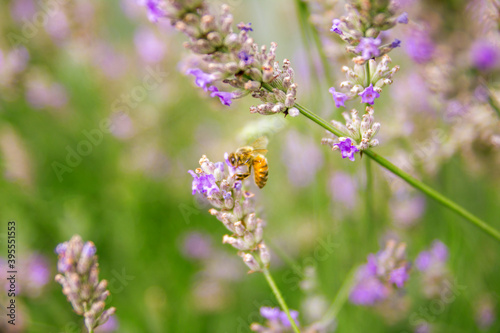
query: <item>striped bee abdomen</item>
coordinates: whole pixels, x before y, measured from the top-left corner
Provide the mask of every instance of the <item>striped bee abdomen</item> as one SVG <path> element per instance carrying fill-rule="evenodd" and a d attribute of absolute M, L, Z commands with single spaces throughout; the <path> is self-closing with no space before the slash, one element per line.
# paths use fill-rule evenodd
<path fill-rule="evenodd" d="M 268 166 L 266 158 L 263 155 L 259 154 L 254 157 L 253 162 L 254 173 L 254 177 L 256 185 L 260 188 L 262 188 L 266 185 L 268 178 Z"/>

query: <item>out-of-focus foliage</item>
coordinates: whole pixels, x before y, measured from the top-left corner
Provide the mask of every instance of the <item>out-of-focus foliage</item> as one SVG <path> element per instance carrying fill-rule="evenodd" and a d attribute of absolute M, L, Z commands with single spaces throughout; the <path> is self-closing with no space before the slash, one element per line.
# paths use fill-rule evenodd
<path fill-rule="evenodd" d="M 44 271 L 19 291 L 17 332 L 82 332 L 82 319 L 72 312 L 53 277 L 56 273 L 55 245 L 77 234 L 96 243 L 102 278 L 109 280 L 110 305 L 116 307 L 117 332 L 248 332 L 251 322 L 262 322 L 258 307 L 277 305 L 261 274 L 246 275 L 247 268 L 221 240 L 226 229 L 207 212 L 209 206 L 191 195 L 191 177 L 186 170 L 197 168 L 200 156 L 205 154 L 213 161 L 221 161 L 225 152 L 233 151 L 264 127 L 269 139 L 269 184 L 254 198 L 267 222 L 265 237 L 273 253 L 272 271 L 290 306 L 300 311 L 302 321 L 315 314 L 309 293 L 298 288 L 307 266 L 317 267 L 318 284 L 315 290 L 331 301 L 351 269 L 365 262 L 367 254 L 378 251 L 380 242 L 392 235 L 407 243 L 410 260 L 438 238 L 449 248 L 450 298 L 427 299 L 422 284 L 423 273 L 413 269 L 404 300 L 395 310 L 379 311 L 346 303 L 337 321 L 339 332 L 413 332 L 422 322 L 430 323 L 432 332 L 479 332 L 478 317 L 488 308 L 497 317 L 500 288 L 499 244 L 403 184 L 391 182 L 385 171 L 375 167 L 374 215 L 367 219 L 364 206 L 364 157 L 353 164 L 320 144 L 323 130 L 301 118 L 249 114 L 250 99 L 238 100 L 229 108 L 203 95 L 183 73 L 183 38 L 164 22 L 153 26 L 135 0 L 109 1 L 49 1 L 13 0 L 0 3 L 0 214 L 2 242 L 0 256 L 5 257 L 6 221 L 16 220 L 19 262 L 29 263 L 33 255 L 42 256 Z M 499 228 L 499 152 L 477 140 L 455 150 L 445 158 L 415 156 L 428 145 L 445 145 L 454 128 L 442 118 L 443 106 L 456 96 L 459 101 L 464 91 L 428 92 L 430 76 L 415 76 L 420 67 L 401 49 L 390 54 L 402 69 L 377 106 L 381 116 L 380 151 L 392 156 L 400 154 L 425 181 Z M 252 22 L 254 37 L 260 44 L 279 43 L 278 59 L 290 58 L 295 67 L 300 101 L 326 117 L 340 119 L 327 90 L 336 82 L 325 82 L 317 52 L 298 38 L 301 29 L 292 1 L 235 1 L 229 1 L 236 21 Z M 428 1 L 412 13 L 423 13 L 426 8 L 436 8 L 425 21 L 433 31 L 437 50 L 447 56 L 459 43 L 465 6 L 475 6 L 464 1 L 448 1 L 438 4 Z M 433 130 L 443 128 L 445 142 L 428 140 Z M 411 37 L 410 27 L 396 31 L 404 45 Z M 328 54 L 331 68 L 340 68 L 344 59 Z M 473 81 L 475 73 L 459 73 L 465 82 Z M 485 331 L 498 332 L 500 323 L 496 322 Z M 28 281 L 30 268 L 18 273 Z M 342 52 L 340 44 L 328 48 Z M 37 281 L 44 287 L 32 288 Z"/>

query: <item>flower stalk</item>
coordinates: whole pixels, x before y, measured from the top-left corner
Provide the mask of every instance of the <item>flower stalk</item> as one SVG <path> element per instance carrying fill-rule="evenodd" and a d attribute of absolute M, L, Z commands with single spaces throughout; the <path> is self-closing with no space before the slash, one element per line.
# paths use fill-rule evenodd
<path fill-rule="evenodd" d="M 499 241 L 500 241 L 500 232 L 479 218 L 474 215 L 458 204 L 402 170 L 386 159 L 370 149 L 365 149 L 363 154 L 374 160 L 377 163 L 405 181 L 413 187 L 422 192 L 445 207 L 463 217 L 468 221 L 492 237 Z M 346 135 L 334 127 L 328 122 L 298 103 L 295 103 L 295 107 L 300 111 L 300 113 L 320 126 L 338 136 L 341 137 Z"/>
<path fill-rule="evenodd" d="M 300 333 L 300 331 L 296 324 L 295 320 L 291 317 L 290 311 L 279 289 L 275 283 L 273 278 L 268 269 L 269 268 L 264 268 L 262 271 L 269 285 L 278 301 L 279 304 L 282 309 L 286 314 L 292 326 L 293 331 L 296 333 Z"/>

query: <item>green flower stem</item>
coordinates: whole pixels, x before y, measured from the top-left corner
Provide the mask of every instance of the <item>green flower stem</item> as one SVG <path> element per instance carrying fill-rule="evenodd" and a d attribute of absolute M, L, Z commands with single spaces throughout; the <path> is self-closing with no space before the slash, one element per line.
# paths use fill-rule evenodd
<path fill-rule="evenodd" d="M 373 192 L 373 176 L 371 166 L 371 161 L 370 159 L 366 159 L 366 189 L 365 193 L 366 197 L 365 196 L 366 206 L 366 214 L 367 222 L 371 224 L 374 218 Z"/>
<path fill-rule="evenodd" d="M 338 314 L 346 302 L 355 280 L 356 272 L 356 268 L 353 268 L 348 274 L 347 278 L 344 281 L 328 310 L 323 316 L 320 322 L 321 326 L 325 328 L 327 327 L 337 318 Z"/>
<path fill-rule="evenodd" d="M 369 149 L 362 152 L 367 156 L 408 183 L 415 188 L 421 191 L 431 198 L 437 201 L 442 205 L 458 214 L 491 236 L 500 241 L 500 232 L 483 221 L 459 205 L 405 172 L 381 156 Z M 322 127 L 339 137 L 346 135 L 334 127 L 328 122 L 296 102 L 295 106 L 301 113 L 303 115 Z"/>
<path fill-rule="evenodd" d="M 497 114 L 500 118 L 500 108 L 497 102 L 493 96 L 492 95 L 489 91 L 488 102 L 493 109 Z"/>
<path fill-rule="evenodd" d="M 264 267 L 263 272 L 263 273 L 268 283 L 279 303 L 281 308 L 286 314 L 292 326 L 294 332 L 296 333 L 300 333 L 300 331 L 292 317 L 291 317 L 289 309 L 286 303 L 272 277 L 268 269 Z"/>

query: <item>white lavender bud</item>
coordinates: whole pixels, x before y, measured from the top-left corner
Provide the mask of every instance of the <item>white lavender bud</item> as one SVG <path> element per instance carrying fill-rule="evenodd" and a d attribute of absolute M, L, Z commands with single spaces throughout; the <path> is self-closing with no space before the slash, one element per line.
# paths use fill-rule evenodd
<path fill-rule="evenodd" d="M 268 266 L 270 262 L 271 258 L 270 254 L 267 248 L 264 244 L 260 244 L 259 247 L 259 249 L 260 259 L 264 266 Z"/>
<path fill-rule="evenodd" d="M 250 272 L 257 272 L 261 270 L 261 268 L 259 264 L 253 256 L 253 255 L 249 253 L 246 253 L 242 255 L 242 256 L 244 263 L 250 268 Z"/>

